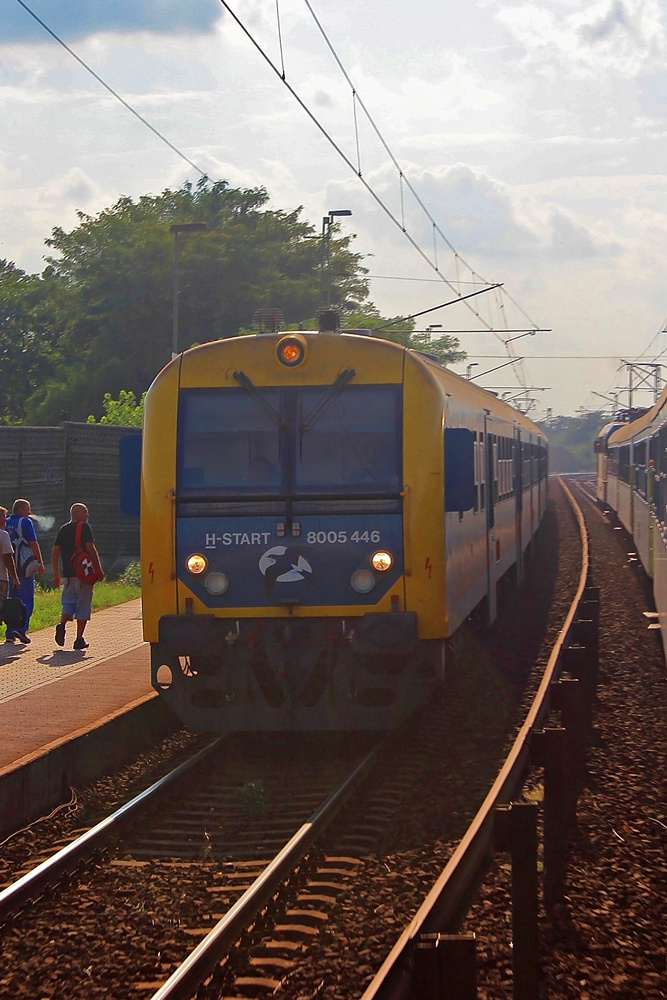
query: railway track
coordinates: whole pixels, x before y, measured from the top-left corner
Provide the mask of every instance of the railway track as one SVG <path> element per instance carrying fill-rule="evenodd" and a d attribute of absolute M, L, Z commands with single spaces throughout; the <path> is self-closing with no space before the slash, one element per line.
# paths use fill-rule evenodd
<path fill-rule="evenodd" d="M 5 967 L 0 982 L 6 996 L 36 996 L 45 992 L 44 969 L 49 970 L 49 990 L 63 989 L 67 980 L 67 996 L 113 995 L 130 983 L 145 994 L 160 984 L 180 961 L 164 960 L 180 946 L 179 960 L 234 906 L 236 916 L 225 932 L 230 947 L 246 925 L 298 867 L 314 841 L 376 761 L 384 743 L 368 748 L 368 738 L 346 740 L 345 748 L 316 740 L 292 741 L 273 736 L 270 748 L 258 741 L 220 739 L 0 892 Z M 86 941 L 85 955 L 75 967 L 80 941 Z"/>
<path fill-rule="evenodd" d="M 199 997 L 260 996 L 359 996 L 455 850 L 492 783 L 517 719 L 522 692 L 537 682 L 527 676 L 539 645 L 534 634 L 528 643 L 524 618 L 522 655 L 515 648 L 511 669 L 498 669 L 498 660 L 473 631 L 458 639 L 457 666 L 445 699 L 422 713 L 375 754 L 382 763 L 354 796 L 355 779 L 333 771 L 334 756 L 342 769 L 349 745 L 292 755 L 274 745 L 249 764 L 247 756 L 230 770 L 226 791 L 214 789 L 216 766 L 199 762 L 195 769 L 205 773 L 202 787 L 166 817 L 161 805 L 154 823 L 128 818 L 115 854 L 105 847 L 58 887 L 12 918 L 3 929 L 5 966 L 0 985 L 12 997 L 44 995 L 73 997 L 132 996 L 160 998 L 190 996 L 202 981 Z M 550 623 L 542 605 L 530 617 L 537 629 L 555 636 L 563 624 L 562 606 L 576 588 L 558 580 L 553 564 L 548 573 L 539 552 L 534 567 L 538 579 L 548 579 L 559 607 Z M 319 819 L 329 808 L 298 796 L 323 796 L 322 770 L 326 770 L 330 789 L 338 779 L 347 802 L 329 807 L 339 813 L 335 829 L 320 830 Z M 284 801 L 286 821 L 293 831 L 311 814 L 301 846 L 288 846 L 276 810 L 277 799 Z M 499 647 L 507 653 L 507 622 L 496 634 Z M 529 579 L 524 595 L 529 604 L 536 591 Z M 230 762 L 228 741 L 217 752 Z M 553 548 L 547 529 L 544 559 Z M 94 916 L 88 927 L 81 914 Z"/>

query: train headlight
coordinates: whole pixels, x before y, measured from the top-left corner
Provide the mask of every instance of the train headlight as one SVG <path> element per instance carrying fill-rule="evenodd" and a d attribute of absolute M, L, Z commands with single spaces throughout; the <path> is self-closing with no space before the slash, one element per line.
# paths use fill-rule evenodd
<path fill-rule="evenodd" d="M 282 338 L 279 342 L 276 349 L 277 357 L 281 364 L 287 367 L 297 367 L 304 361 L 306 354 L 306 342 L 304 338 L 298 335 L 291 335 Z"/>
<path fill-rule="evenodd" d="M 187 558 L 186 563 L 186 567 L 189 572 L 194 575 L 200 575 L 206 570 L 208 563 L 206 557 L 198 553 L 194 553 Z"/>
<path fill-rule="evenodd" d="M 370 570 L 364 569 L 357 569 L 352 575 L 350 583 L 353 589 L 360 594 L 368 594 L 374 587 L 376 582 L 373 574 Z"/>
<path fill-rule="evenodd" d="M 204 586 L 208 593 L 214 596 L 221 596 L 227 592 L 229 585 L 229 579 L 223 572 L 215 571 L 208 574 L 204 581 Z"/>
<path fill-rule="evenodd" d="M 378 551 L 373 554 L 370 561 L 374 569 L 378 572 L 386 572 L 392 567 L 394 559 L 388 551 Z"/>

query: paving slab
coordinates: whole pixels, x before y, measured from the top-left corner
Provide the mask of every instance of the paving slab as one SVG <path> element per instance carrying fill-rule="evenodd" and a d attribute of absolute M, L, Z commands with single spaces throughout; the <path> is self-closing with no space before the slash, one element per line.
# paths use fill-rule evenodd
<path fill-rule="evenodd" d="M 55 645 L 53 627 L 32 633 L 30 645 L 0 643 L 0 769 L 20 762 L 23 758 L 85 729 L 96 725 L 140 699 L 151 696 L 149 645 L 142 641 L 141 620 L 141 601 L 139 599 L 94 613 L 86 630 L 89 649 L 80 651 L 71 649 L 76 633 L 75 623 L 69 625 L 65 648 Z"/>
<path fill-rule="evenodd" d="M 26 691 L 57 681 L 70 674 L 89 669 L 115 655 L 143 645 L 141 618 L 141 599 L 135 600 L 94 612 L 86 630 L 85 638 L 91 644 L 87 650 L 76 650 L 72 648 L 76 633 L 76 622 L 68 623 L 65 646 L 61 648 L 55 642 L 55 628 L 51 627 L 29 634 L 30 644 L 0 642 L 0 704 Z"/>

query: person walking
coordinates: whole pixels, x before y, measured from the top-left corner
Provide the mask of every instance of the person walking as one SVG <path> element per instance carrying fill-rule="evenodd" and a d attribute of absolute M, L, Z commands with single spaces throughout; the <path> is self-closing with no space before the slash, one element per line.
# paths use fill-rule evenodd
<path fill-rule="evenodd" d="M 11 540 L 8 533 L 5 529 L 7 510 L 4 506 L 0 506 L 0 600 L 4 601 L 8 596 L 10 581 L 18 589 L 20 583 L 17 573 Z"/>
<path fill-rule="evenodd" d="M 39 564 L 34 574 L 39 575 L 44 574 L 44 565 L 42 555 L 31 516 L 31 506 L 28 500 L 20 498 L 14 501 L 12 513 L 6 520 L 6 528 L 14 545 L 20 536 L 27 542 Z M 10 588 L 10 597 L 18 596 L 26 607 L 26 619 L 24 629 L 6 629 L 6 642 L 13 643 L 17 640 L 25 644 L 31 641 L 27 634 L 30 620 L 34 607 L 35 581 L 34 576 L 23 576 L 18 566 L 19 586 Z"/>
<path fill-rule="evenodd" d="M 60 527 L 56 537 L 51 556 L 54 586 L 59 587 L 61 582 L 60 565 L 62 561 L 64 584 L 62 594 L 62 610 L 61 619 L 55 630 L 55 641 L 58 646 L 64 646 L 66 625 L 75 618 L 77 622 L 77 635 L 72 647 L 77 650 L 88 649 L 89 644 L 84 637 L 85 628 L 91 616 L 93 585 L 78 579 L 72 561 L 76 548 L 77 524 L 82 523 L 80 546 L 87 552 L 96 571 L 98 580 L 102 580 L 104 576 L 98 551 L 95 545 L 92 530 L 88 522 L 89 514 L 88 509 L 84 503 L 74 503 L 70 509 L 70 521 Z"/>

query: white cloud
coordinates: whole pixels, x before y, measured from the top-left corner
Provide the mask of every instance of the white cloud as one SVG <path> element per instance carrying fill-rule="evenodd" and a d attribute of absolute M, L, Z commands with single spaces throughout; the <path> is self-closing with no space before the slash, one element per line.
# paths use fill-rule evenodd
<path fill-rule="evenodd" d="M 601 72 L 613 72 L 629 78 L 646 69 L 660 67 L 665 55 L 665 27 L 659 0 L 601 0 L 591 3 L 556 2 L 552 0 L 541 0 L 543 2 L 501 6 L 496 15 L 499 21 L 508 29 L 524 52 L 524 68 L 536 73 L 544 73 L 564 70 L 586 76 Z"/>
<path fill-rule="evenodd" d="M 419 212 L 357 105 L 361 170 L 400 221 L 403 216 L 423 252 L 453 281 L 471 280 L 463 259 L 490 281 L 499 281 L 540 326 L 553 327 L 553 334 L 528 341 L 532 352 L 557 353 L 559 345 L 594 353 L 601 342 L 632 354 L 632 339 L 650 338 L 664 314 L 667 181 L 662 174 L 667 151 L 667 83 L 664 14 L 658 0 L 472 0 L 413 1 L 383 0 L 382 11 L 365 4 L 328 4 L 318 13 L 350 76 L 405 172 L 459 256 L 454 257 Z M 358 234 L 353 246 L 375 274 L 420 277 L 420 282 L 374 279 L 371 296 L 386 313 L 417 312 L 450 296 L 427 265 L 358 180 L 352 96 L 302 0 L 279 0 L 286 76 L 352 162 L 351 171 L 301 109 L 232 18 L 220 15 L 217 0 L 181 4 L 128 0 L 106 5 L 86 0 L 30 0 L 56 31 L 67 26 L 66 39 L 83 59 L 201 169 L 238 187 L 266 187 L 272 207 L 291 210 L 300 205 L 317 231 L 328 209 L 349 208 L 355 215 L 341 221 L 341 231 Z M 67 230 L 77 225 L 77 209 L 93 215 L 125 196 L 136 198 L 196 179 L 197 174 L 121 106 L 36 24 L 11 0 L 0 4 L 0 254 L 30 272 L 42 269 L 45 240 L 55 225 Z M 550 403 L 556 412 L 573 412 L 599 375 L 572 362 L 562 374 L 547 362 L 533 374 L 529 377 L 553 388 Z M 244 0 L 238 15 L 279 68 L 281 64 L 274 0 Z M 479 312 L 498 322 L 492 295 L 474 299 Z M 6 30 L 8 12 L 25 17 L 24 33 Z M 88 20 L 76 26 L 74 13 L 84 5 Z M 157 23 L 160 6 L 169 7 L 171 20 Z"/>
<path fill-rule="evenodd" d="M 38 202 L 46 207 L 61 206 L 65 208 L 70 207 L 83 210 L 100 198 L 100 191 L 97 185 L 79 168 L 73 167 L 64 175 L 44 185 L 38 192 Z"/>

